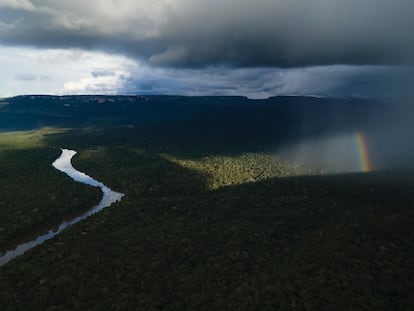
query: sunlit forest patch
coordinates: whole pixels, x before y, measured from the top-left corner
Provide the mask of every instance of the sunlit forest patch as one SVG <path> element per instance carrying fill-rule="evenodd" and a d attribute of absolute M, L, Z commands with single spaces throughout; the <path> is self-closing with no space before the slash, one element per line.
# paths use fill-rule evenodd
<path fill-rule="evenodd" d="M 251 182 L 255 182 L 271 178 L 295 176 L 313 175 L 323 173 L 315 167 L 290 162 L 270 153 L 246 153 L 241 155 L 215 156 L 205 157 L 201 159 L 190 160 L 188 159 L 178 159 L 163 153 L 161 156 L 183 167 L 197 171 L 208 176 L 208 188 L 215 189 L 225 186 L 241 184 Z"/>

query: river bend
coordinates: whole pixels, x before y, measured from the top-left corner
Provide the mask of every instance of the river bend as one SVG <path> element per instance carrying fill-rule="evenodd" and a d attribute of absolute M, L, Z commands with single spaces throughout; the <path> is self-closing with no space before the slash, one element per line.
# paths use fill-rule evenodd
<path fill-rule="evenodd" d="M 55 230 L 51 229 L 46 233 L 30 241 L 25 242 L 17 246 L 14 250 L 10 250 L 2 254 L 0 252 L 0 267 L 4 265 L 16 257 L 21 255 L 30 249 L 54 237 L 66 228 L 100 211 L 114 203 L 120 201 L 124 195 L 124 194 L 113 191 L 102 183 L 83 173 L 75 169 L 72 165 L 71 160 L 77 152 L 73 150 L 65 149 L 61 149 L 62 153 L 59 158 L 52 163 L 53 167 L 60 171 L 65 173 L 74 180 L 78 182 L 101 188 L 103 195 L 101 200 L 98 205 L 94 206 L 90 209 L 79 216 L 67 221 L 62 222 Z"/>

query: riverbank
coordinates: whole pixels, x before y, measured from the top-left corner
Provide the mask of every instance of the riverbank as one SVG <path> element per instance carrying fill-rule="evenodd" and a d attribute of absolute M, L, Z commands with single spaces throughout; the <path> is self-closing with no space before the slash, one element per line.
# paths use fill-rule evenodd
<path fill-rule="evenodd" d="M 99 203 L 95 206 L 78 216 L 69 220 L 61 222 L 57 229 L 52 229 L 45 233 L 33 239 L 20 244 L 13 250 L 10 250 L 4 253 L 0 258 L 0 267 L 4 265 L 16 257 L 21 255 L 30 249 L 54 237 L 66 228 L 86 218 L 87 217 L 96 213 L 116 202 L 120 201 L 124 195 L 113 191 L 102 183 L 97 181 L 84 173 L 76 170 L 71 164 L 71 160 L 76 153 L 76 151 L 66 149 L 62 149 L 62 152 L 59 158 L 55 160 L 52 164 L 56 169 L 66 174 L 74 180 L 81 183 L 101 188 L 103 196 Z"/>
<path fill-rule="evenodd" d="M 100 189 L 73 181 L 66 175 L 52 167 L 51 163 L 59 157 L 61 151 L 46 141 L 48 137 L 56 134 L 60 130 L 52 129 L 44 129 L 36 131 L 28 131 L 0 133 L 0 254 L 13 248 L 17 245 L 46 232 L 51 228 L 56 227 L 63 220 L 75 217 L 89 208 L 98 204 L 102 196 Z"/>

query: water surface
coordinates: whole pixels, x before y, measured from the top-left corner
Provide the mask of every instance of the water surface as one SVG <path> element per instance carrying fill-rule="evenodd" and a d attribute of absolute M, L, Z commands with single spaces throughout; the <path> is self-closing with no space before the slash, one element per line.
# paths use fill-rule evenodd
<path fill-rule="evenodd" d="M 77 170 L 72 166 L 71 161 L 72 158 L 77 152 L 73 150 L 63 149 L 60 157 L 52 163 L 53 167 L 60 171 L 65 173 L 74 180 L 78 182 L 101 188 L 103 196 L 99 204 L 93 207 L 79 216 L 67 221 L 62 222 L 55 230 L 50 230 L 46 233 L 30 241 L 25 242 L 17 246 L 14 250 L 10 250 L 3 254 L 0 254 L 0 267 L 4 265 L 16 257 L 21 255 L 30 249 L 54 237 L 66 228 L 84 219 L 89 216 L 98 212 L 116 202 L 120 201 L 124 195 L 124 194 L 113 191 L 102 183 L 83 173 Z"/>

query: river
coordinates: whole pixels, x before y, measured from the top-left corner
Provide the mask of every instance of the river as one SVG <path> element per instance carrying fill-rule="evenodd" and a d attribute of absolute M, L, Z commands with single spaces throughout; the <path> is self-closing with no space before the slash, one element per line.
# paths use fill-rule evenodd
<path fill-rule="evenodd" d="M 72 166 L 71 161 L 73 157 L 77 152 L 73 150 L 65 149 L 61 149 L 62 153 L 59 158 L 52 163 L 53 167 L 60 171 L 65 173 L 75 181 L 101 188 L 103 195 L 101 200 L 98 204 L 79 216 L 67 221 L 63 221 L 55 230 L 51 229 L 46 233 L 30 241 L 28 241 L 18 245 L 14 250 L 10 250 L 0 255 L 0 267 L 4 265 L 16 257 L 21 255 L 30 249 L 54 237 L 68 227 L 100 211 L 114 203 L 120 201 L 124 195 L 124 194 L 113 191 L 102 183 L 83 173 L 77 170 Z"/>

